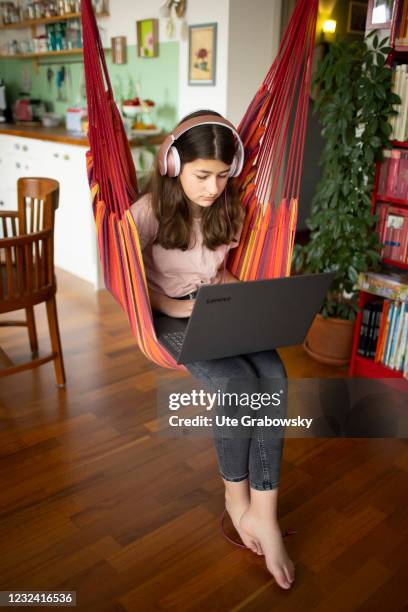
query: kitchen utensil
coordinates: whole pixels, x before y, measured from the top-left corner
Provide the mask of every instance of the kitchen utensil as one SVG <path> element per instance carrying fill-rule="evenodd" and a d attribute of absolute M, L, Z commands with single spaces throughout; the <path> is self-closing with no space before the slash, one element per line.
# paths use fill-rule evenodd
<path fill-rule="evenodd" d="M 56 80 L 56 84 L 58 92 L 57 96 L 57 100 L 60 101 L 66 101 L 66 96 L 62 94 L 64 93 L 62 91 L 63 85 L 65 81 L 66 75 L 66 71 L 65 66 L 61 66 L 61 68 L 57 71 Z"/>
<path fill-rule="evenodd" d="M 52 84 L 54 77 L 54 73 L 51 67 L 50 66 L 47 70 L 47 81 L 49 89 L 52 89 Z"/>
<path fill-rule="evenodd" d="M 68 66 L 66 71 L 67 79 L 66 77 L 67 91 L 67 99 L 70 104 L 72 101 L 73 89 L 72 78 L 71 69 L 69 65 Z"/>

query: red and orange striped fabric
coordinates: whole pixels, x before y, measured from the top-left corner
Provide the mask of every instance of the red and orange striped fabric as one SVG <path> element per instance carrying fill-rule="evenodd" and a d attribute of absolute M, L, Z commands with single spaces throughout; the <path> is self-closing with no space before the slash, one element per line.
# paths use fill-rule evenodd
<path fill-rule="evenodd" d="M 288 276 L 290 271 L 297 219 L 297 211 L 307 118 L 318 0 L 298 0 L 294 11 L 281 42 L 278 54 L 237 129 L 245 147 L 245 163 L 238 181 L 246 216 L 239 246 L 230 252 L 227 268 L 243 281 Z M 97 234 L 98 249 L 106 287 L 125 311 L 139 347 L 146 357 L 161 367 L 185 370 L 158 342 L 155 333 L 138 233 L 129 208 L 137 199 L 137 179 L 129 146 L 118 109 L 115 103 L 100 37 L 90 0 L 81 0 L 84 49 L 84 63 L 88 109 L 90 150 L 87 154 L 87 167 Z"/>

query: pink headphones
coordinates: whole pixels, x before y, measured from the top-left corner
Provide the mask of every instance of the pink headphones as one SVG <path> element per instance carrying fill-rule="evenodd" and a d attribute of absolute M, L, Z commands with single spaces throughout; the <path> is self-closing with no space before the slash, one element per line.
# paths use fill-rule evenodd
<path fill-rule="evenodd" d="M 237 176 L 241 173 L 244 162 L 244 147 L 241 139 L 238 133 L 232 124 L 227 120 L 217 115 L 212 115 L 211 114 L 194 117 L 183 122 L 173 130 L 173 131 L 162 143 L 157 154 L 159 170 L 162 176 L 166 175 L 170 177 L 175 177 L 179 175 L 181 167 L 180 157 L 176 147 L 173 143 L 183 134 L 191 128 L 199 125 L 210 124 L 221 125 L 230 129 L 236 137 L 237 149 L 230 168 L 228 176 L 233 177 Z"/>

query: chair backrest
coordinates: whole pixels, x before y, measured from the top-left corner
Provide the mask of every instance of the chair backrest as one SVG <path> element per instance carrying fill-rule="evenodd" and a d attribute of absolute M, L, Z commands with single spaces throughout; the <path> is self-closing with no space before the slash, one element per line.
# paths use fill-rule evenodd
<path fill-rule="evenodd" d="M 0 239 L 0 313 L 8 312 L 36 304 L 49 298 L 56 290 L 54 274 L 53 239 L 53 232 L 51 228 L 46 230 L 9 238 Z"/>
<path fill-rule="evenodd" d="M 8 238 L 13 237 L 18 235 L 18 211 L 0 211 L 0 222 L 1 220 L 0 229 L 0 238 Z"/>
<path fill-rule="evenodd" d="M 55 213 L 59 200 L 59 183 L 53 179 L 33 177 L 19 179 L 17 183 L 18 201 L 18 211 L 8 211 L 0 212 L 0 233 L 3 237 L 0 241 L 0 314 L 35 304 L 49 298 L 56 290 L 54 271 L 53 242 Z"/>
<path fill-rule="evenodd" d="M 54 223 L 55 211 L 58 207 L 59 201 L 59 182 L 53 179 L 38 177 L 24 177 L 17 180 L 18 207 L 19 229 L 19 235 L 50 229 L 54 229 Z"/>

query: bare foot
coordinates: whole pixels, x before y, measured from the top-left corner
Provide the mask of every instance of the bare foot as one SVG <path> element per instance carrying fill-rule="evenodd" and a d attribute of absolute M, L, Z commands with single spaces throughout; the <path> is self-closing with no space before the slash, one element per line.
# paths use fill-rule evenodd
<path fill-rule="evenodd" d="M 279 586 L 286 589 L 290 589 L 295 577 L 295 570 L 294 565 L 288 556 L 284 545 L 282 535 L 278 523 L 273 517 L 259 516 L 248 506 L 246 510 L 242 513 L 239 525 L 245 536 L 254 539 L 260 543 L 262 550 L 264 554 L 267 568 L 273 575 Z"/>
<path fill-rule="evenodd" d="M 243 514 L 249 506 L 249 502 L 236 501 L 230 500 L 226 495 L 225 502 L 226 509 L 237 532 L 245 545 L 256 554 L 263 555 L 262 550 L 260 545 L 256 538 L 244 531 L 240 524 L 240 520 Z"/>

